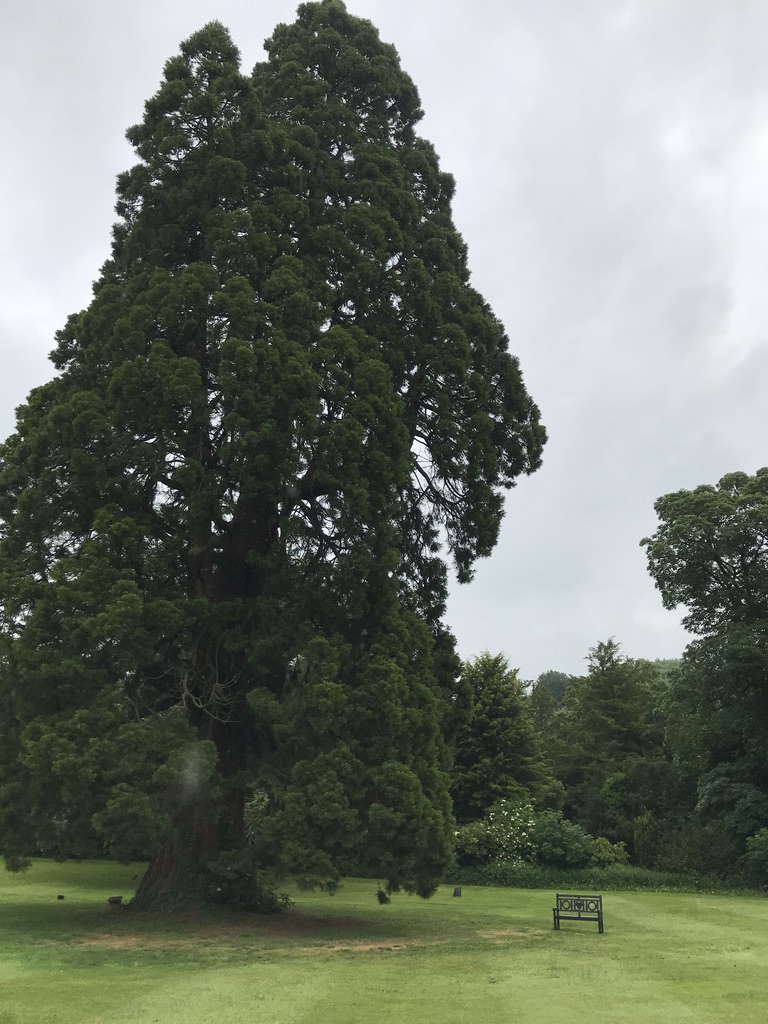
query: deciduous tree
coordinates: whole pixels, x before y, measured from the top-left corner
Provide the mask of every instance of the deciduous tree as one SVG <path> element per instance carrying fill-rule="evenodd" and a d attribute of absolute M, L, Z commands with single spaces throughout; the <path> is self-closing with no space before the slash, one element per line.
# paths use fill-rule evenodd
<path fill-rule="evenodd" d="M 649 570 L 667 608 L 684 605 L 688 610 L 683 622 L 695 634 L 711 634 L 722 626 L 768 621 L 768 468 L 762 468 L 753 477 L 741 472 L 726 474 L 716 486 L 704 485 L 690 491 L 683 490 L 660 497 L 654 505 L 660 524 L 654 534 L 641 542 L 647 553 Z"/>
<path fill-rule="evenodd" d="M 667 607 L 686 606 L 685 625 L 697 635 L 686 650 L 679 672 L 671 676 L 667 706 L 670 744 L 682 766 L 698 778 L 697 811 L 705 823 L 719 825 L 720 834 L 728 839 L 716 868 L 724 873 L 732 873 L 738 853 L 747 850 L 747 840 L 768 824 L 768 641 L 768 468 L 762 468 L 753 477 L 741 472 L 725 475 L 716 486 L 704 486 L 663 496 L 654 505 L 661 523 L 653 535 L 641 542 L 647 549 L 649 569 Z"/>

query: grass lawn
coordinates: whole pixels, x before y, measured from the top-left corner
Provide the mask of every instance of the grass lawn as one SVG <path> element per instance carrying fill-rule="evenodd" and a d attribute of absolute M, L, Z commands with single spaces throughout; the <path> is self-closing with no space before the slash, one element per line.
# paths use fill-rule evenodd
<path fill-rule="evenodd" d="M 336 895 L 295 892 L 296 908 L 272 917 L 224 914 L 157 916 L 107 906 L 108 895 L 131 896 L 139 868 L 97 862 L 58 865 L 39 860 L 25 876 L 0 873 L 0 1024 L 310 1024 L 506 1024 L 519 1021 L 528 1024 L 695 1024 L 764 1024 L 768 1019 L 768 990 L 762 981 L 768 953 L 768 900 L 760 897 L 665 893 L 605 893 L 605 935 L 598 935 L 596 924 L 563 922 L 560 933 L 552 929 L 553 892 L 465 887 L 460 899 L 445 887 L 429 902 L 397 895 L 387 907 L 375 902 L 376 882 L 352 880 Z"/>

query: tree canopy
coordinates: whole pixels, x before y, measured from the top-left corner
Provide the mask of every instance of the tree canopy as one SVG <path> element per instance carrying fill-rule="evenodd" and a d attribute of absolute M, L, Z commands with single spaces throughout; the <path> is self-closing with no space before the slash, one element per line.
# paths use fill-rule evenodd
<path fill-rule="evenodd" d="M 709 861 L 720 872 L 731 870 L 754 837 L 768 825 L 768 570 L 768 469 L 762 468 L 753 476 L 740 472 L 725 475 L 716 486 L 707 485 L 661 497 L 655 505 L 661 523 L 653 535 L 642 542 L 647 549 L 649 569 L 667 607 L 686 605 L 685 625 L 697 635 L 686 650 L 679 671 L 672 674 L 666 705 L 670 743 L 678 761 L 696 780 L 698 818 L 712 827 L 705 835 L 718 857 Z"/>
<path fill-rule="evenodd" d="M 560 792 L 542 750 L 527 696 L 515 670 L 511 670 L 505 656 L 485 653 L 463 665 L 462 680 L 470 693 L 470 713 L 457 738 L 452 790 L 456 818 L 462 822 L 480 819 L 497 802 L 512 798 L 544 805 L 557 802 Z"/>
<path fill-rule="evenodd" d="M 115 235 L 88 308 L 68 318 L 52 355 L 58 376 L 31 393 L 0 453 L 0 749 L 0 848 L 13 865 L 39 850 L 65 856 L 104 848 L 117 856 L 154 855 L 137 900 L 147 906 L 199 897 L 215 874 L 238 860 L 329 883 L 356 869 L 425 895 L 433 890 L 450 855 L 452 826 L 446 742 L 457 684 L 452 639 L 442 623 L 449 560 L 463 582 L 496 544 L 506 488 L 539 465 L 545 434 L 502 326 L 469 282 L 466 248 L 451 219 L 452 180 L 415 128 L 422 115 L 416 87 L 369 22 L 352 17 L 339 0 L 302 4 L 295 24 L 278 26 L 252 76 L 241 74 L 238 52 L 224 27 L 214 21 L 181 45 L 140 123 L 127 131 L 139 162 L 118 178 Z M 254 846 L 246 845 L 245 807 L 255 792 L 268 806 Z"/>
<path fill-rule="evenodd" d="M 683 624 L 696 634 L 712 633 L 721 625 L 739 623 L 749 624 L 768 618 L 768 468 L 762 468 L 752 477 L 742 472 L 726 474 L 716 486 L 704 485 L 690 491 L 682 490 L 659 498 L 654 507 L 661 522 L 655 533 L 641 542 L 647 551 L 649 571 L 662 595 L 665 607 L 674 608 L 681 604 L 689 608 Z"/>
<path fill-rule="evenodd" d="M 588 650 L 588 675 L 570 679 L 562 708 L 543 718 L 548 734 L 544 742 L 565 791 L 565 812 L 591 833 L 624 843 L 633 849 L 633 820 L 651 808 L 657 810 L 660 791 L 665 783 L 666 765 L 662 749 L 662 734 L 653 717 L 657 671 L 649 662 L 627 658 L 613 637 Z"/>

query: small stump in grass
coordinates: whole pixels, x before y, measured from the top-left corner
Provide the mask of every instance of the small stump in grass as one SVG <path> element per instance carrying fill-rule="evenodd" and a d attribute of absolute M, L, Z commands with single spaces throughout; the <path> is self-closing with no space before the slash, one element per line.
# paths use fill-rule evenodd
<path fill-rule="evenodd" d="M 108 904 L 112 906 L 119 906 L 122 904 L 123 896 L 122 895 L 118 896 L 112 896 L 108 898 Z"/>

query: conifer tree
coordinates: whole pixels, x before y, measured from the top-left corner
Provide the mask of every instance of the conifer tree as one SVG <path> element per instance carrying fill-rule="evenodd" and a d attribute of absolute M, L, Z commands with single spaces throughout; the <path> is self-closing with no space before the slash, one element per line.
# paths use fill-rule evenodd
<path fill-rule="evenodd" d="M 567 691 L 563 710 L 557 721 L 559 736 L 551 748 L 556 754 L 556 768 L 566 790 L 565 812 L 592 834 L 624 842 L 632 848 L 633 819 L 650 810 L 657 811 L 668 768 L 663 748 L 663 737 L 653 717 L 655 670 L 650 662 L 624 657 L 616 640 L 609 638 L 588 651 L 588 675 L 572 680 Z"/>
<path fill-rule="evenodd" d="M 113 246 L 87 309 L 69 318 L 52 356 L 59 376 L 32 392 L 0 454 L 0 690 L 8 748 L 0 765 L 0 847 L 14 865 L 39 848 L 64 856 L 101 846 L 117 856 L 153 855 L 137 901 L 149 907 L 204 898 L 221 874 L 249 876 L 257 864 L 329 884 L 356 869 L 425 895 L 434 889 L 451 851 L 446 739 L 456 682 L 456 661 L 443 616 L 448 555 L 463 581 L 496 543 L 506 487 L 538 466 L 545 435 L 501 325 L 468 281 L 465 247 L 451 220 L 452 180 L 414 129 L 421 115 L 417 90 L 371 24 L 349 15 L 340 0 L 302 4 L 296 24 L 278 26 L 251 77 L 241 74 L 237 50 L 223 26 L 213 22 L 181 45 L 141 123 L 127 132 L 140 161 L 120 178 Z M 267 796 L 268 810 L 255 847 L 246 843 L 245 804 L 254 787 Z"/>
<path fill-rule="evenodd" d="M 527 696 L 521 683 L 503 655 L 491 655 L 486 652 L 463 666 L 462 679 L 471 694 L 471 710 L 467 721 L 457 738 L 454 770 L 452 774 L 452 792 L 456 817 L 461 823 L 481 819 L 492 805 L 502 800 L 517 798 L 545 805 L 558 802 L 560 791 L 542 749 Z"/>

